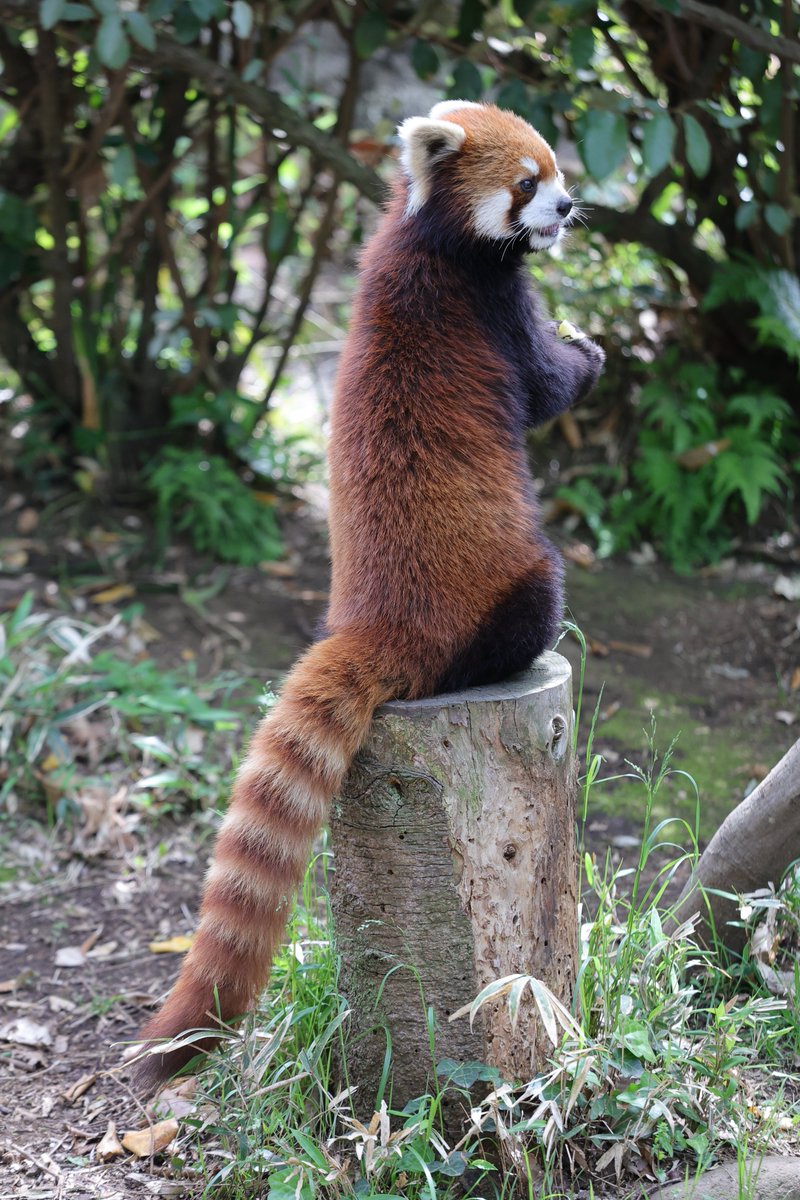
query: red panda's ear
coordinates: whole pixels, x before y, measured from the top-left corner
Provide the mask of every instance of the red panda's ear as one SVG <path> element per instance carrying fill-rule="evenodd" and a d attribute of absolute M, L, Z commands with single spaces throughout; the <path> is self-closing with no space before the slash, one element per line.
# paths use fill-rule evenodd
<path fill-rule="evenodd" d="M 415 212 L 425 203 L 430 189 L 430 183 L 433 166 L 461 149 L 466 136 L 465 130 L 455 122 L 419 117 L 406 119 L 397 130 L 402 143 L 401 161 L 410 178 L 411 186 L 409 197 L 408 212 Z"/>

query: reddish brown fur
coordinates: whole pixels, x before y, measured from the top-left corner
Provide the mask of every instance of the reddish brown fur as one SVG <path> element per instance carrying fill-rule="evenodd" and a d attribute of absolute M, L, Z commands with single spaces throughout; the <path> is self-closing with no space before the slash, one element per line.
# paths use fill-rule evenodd
<path fill-rule="evenodd" d="M 553 612 L 558 611 L 558 568 L 537 529 L 513 367 L 490 338 L 479 311 L 460 283 L 461 261 L 438 255 L 408 231 L 405 184 L 402 180 L 362 263 L 363 282 L 339 370 L 333 414 L 330 456 L 333 577 L 326 638 L 310 649 L 288 676 L 277 706 L 256 731 L 235 788 L 202 906 L 200 929 L 173 992 L 143 1033 L 151 1043 L 194 1029 L 232 1021 L 251 1006 L 268 976 L 292 897 L 330 800 L 366 734 L 375 708 L 390 696 L 418 697 L 431 692 L 508 603 L 526 604 L 524 588 L 539 580 L 553 591 Z M 493 110 L 467 109 L 457 115 L 467 137 L 451 168 L 454 192 L 495 188 L 518 177 L 521 156 L 534 157 L 544 180 L 556 167 L 549 146 L 516 117 Z M 148 1057 L 143 1071 L 153 1080 L 177 1069 L 196 1051 L 191 1048 Z M 546 617 L 541 638 L 550 637 L 551 617 Z"/>
<path fill-rule="evenodd" d="M 513 113 L 489 105 L 478 108 L 465 108 L 445 114 L 442 119 L 456 123 L 466 131 L 465 141 L 454 165 L 453 176 L 468 196 L 490 192 L 501 186 L 512 187 L 520 177 L 520 165 L 523 157 L 535 161 L 539 169 L 538 180 L 545 182 L 552 178 L 556 171 L 555 157 L 548 143 L 524 121 Z"/>

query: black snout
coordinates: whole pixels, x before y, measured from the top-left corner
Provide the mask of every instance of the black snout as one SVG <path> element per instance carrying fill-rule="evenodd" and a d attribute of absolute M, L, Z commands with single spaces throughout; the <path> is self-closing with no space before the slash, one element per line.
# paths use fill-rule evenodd
<path fill-rule="evenodd" d="M 573 206 L 573 202 L 571 198 L 565 195 L 559 199 L 556 205 L 556 210 L 559 217 L 564 218 L 569 214 Z"/>

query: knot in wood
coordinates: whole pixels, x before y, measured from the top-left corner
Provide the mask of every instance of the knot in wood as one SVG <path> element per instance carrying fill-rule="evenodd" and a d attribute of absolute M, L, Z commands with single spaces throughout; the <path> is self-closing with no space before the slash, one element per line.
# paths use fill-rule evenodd
<path fill-rule="evenodd" d="M 506 861 L 511 861 L 516 857 L 517 851 L 516 845 L 509 844 L 504 847 L 503 856 Z"/>
<path fill-rule="evenodd" d="M 567 735 L 568 725 L 566 720 L 561 714 L 557 714 L 552 717 L 550 724 L 550 735 L 546 744 L 546 750 L 556 762 L 563 758 L 567 749 Z"/>

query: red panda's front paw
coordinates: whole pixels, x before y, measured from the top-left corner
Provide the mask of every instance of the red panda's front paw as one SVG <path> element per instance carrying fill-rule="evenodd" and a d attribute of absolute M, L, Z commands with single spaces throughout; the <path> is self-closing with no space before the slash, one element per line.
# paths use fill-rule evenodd
<path fill-rule="evenodd" d="M 556 331 L 559 339 L 579 350 L 597 366 L 598 370 L 604 365 L 606 356 L 602 348 L 581 330 L 565 320 L 559 323 Z"/>
<path fill-rule="evenodd" d="M 604 366 L 606 359 L 605 351 L 595 342 L 585 335 L 582 335 L 580 339 L 576 340 L 573 344 L 593 362 L 599 371 Z"/>

